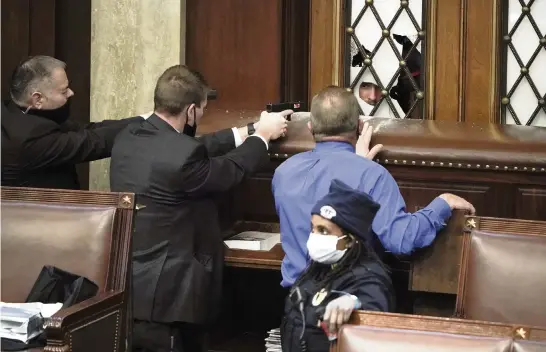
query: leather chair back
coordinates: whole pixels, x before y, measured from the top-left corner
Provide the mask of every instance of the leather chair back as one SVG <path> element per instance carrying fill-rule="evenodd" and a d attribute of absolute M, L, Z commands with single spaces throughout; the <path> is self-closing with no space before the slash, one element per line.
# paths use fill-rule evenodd
<path fill-rule="evenodd" d="M 110 244 L 116 208 L 111 206 L 99 206 L 95 207 L 74 205 L 57 205 L 11 201 L 2 201 L 2 296 L 4 301 L 23 303 L 38 275 L 44 265 L 52 265 L 75 274 L 86 277 L 98 285 L 100 290 L 104 291 L 106 286 L 110 253 Z"/>
<path fill-rule="evenodd" d="M 470 337 L 462 335 L 433 332 L 427 332 L 416 330 L 404 330 L 396 329 L 376 328 L 365 326 L 354 326 L 348 325 L 341 330 L 339 338 L 338 347 L 338 352 L 424 352 L 428 351 L 441 352 L 477 351 L 484 352 L 508 352 L 512 351 L 512 338 L 486 337 Z"/>
<path fill-rule="evenodd" d="M 546 222 L 506 219 L 467 217 L 463 245 L 456 311 L 456 316 L 470 319 L 540 326 L 546 326 L 546 275 L 544 271 L 546 267 Z"/>
<path fill-rule="evenodd" d="M 131 239 L 134 208 L 134 195 L 129 193 L 94 192 L 63 190 L 1 187 L 1 295 L 4 302 L 24 302 L 44 265 L 52 265 L 71 273 L 86 277 L 99 286 L 99 292 L 95 297 L 58 312 L 48 322 L 46 328 L 48 348 L 52 343 L 60 350 L 68 347 L 80 350 L 93 350 L 93 341 L 102 344 L 102 348 L 117 351 L 125 351 L 126 347 L 130 349 L 131 315 L 130 303 L 131 255 Z"/>
<path fill-rule="evenodd" d="M 352 315 L 350 324 L 343 325 L 338 335 L 337 343 L 331 348 L 331 352 L 393 352 L 397 351 L 414 352 L 433 352 L 477 351 L 496 352 L 529 351 L 546 351 L 546 328 L 533 327 L 496 323 L 447 318 L 361 311 L 357 311 Z"/>

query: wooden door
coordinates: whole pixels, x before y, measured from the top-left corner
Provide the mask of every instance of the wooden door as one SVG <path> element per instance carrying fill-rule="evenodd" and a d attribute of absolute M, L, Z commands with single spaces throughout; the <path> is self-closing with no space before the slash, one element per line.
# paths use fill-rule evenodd
<path fill-rule="evenodd" d="M 311 0 L 310 97 L 327 84 L 341 84 L 354 91 L 365 114 L 374 116 L 418 118 L 440 120 L 505 123 L 538 126 L 546 126 L 546 16 L 538 16 L 546 12 L 546 0 L 486 0 L 480 1 L 456 0 Z"/>
<path fill-rule="evenodd" d="M 267 103 L 291 100 L 305 100 L 307 96 L 307 81 L 309 0 L 186 0 L 186 63 L 203 74 L 212 88 L 216 89 L 218 93 L 217 99 L 209 104 L 208 120 L 212 130 L 218 127 L 224 127 L 219 120 L 236 120 L 264 109 Z"/>

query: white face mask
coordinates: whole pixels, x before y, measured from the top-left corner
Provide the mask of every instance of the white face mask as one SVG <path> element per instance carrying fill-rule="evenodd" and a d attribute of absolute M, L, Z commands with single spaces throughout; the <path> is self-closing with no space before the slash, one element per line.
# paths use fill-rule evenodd
<path fill-rule="evenodd" d="M 312 260 L 325 264 L 333 264 L 339 261 L 343 256 L 348 249 L 340 250 L 337 249 L 337 242 L 346 236 L 339 237 L 334 235 L 324 235 L 316 233 L 311 233 L 309 238 L 307 242 L 307 246 L 309 254 Z"/>

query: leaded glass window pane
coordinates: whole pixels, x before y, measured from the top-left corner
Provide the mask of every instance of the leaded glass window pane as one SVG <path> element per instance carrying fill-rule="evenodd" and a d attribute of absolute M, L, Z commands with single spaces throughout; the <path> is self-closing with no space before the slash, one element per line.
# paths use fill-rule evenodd
<path fill-rule="evenodd" d="M 504 16 L 503 25 L 503 57 L 501 94 L 501 104 L 502 122 L 509 124 L 536 126 L 546 126 L 546 0 L 505 0 L 503 11 Z"/>
<path fill-rule="evenodd" d="M 356 96 L 364 115 L 397 118 L 423 118 L 423 79 L 424 45 L 425 33 L 423 27 L 423 0 L 348 0 L 346 6 L 347 12 L 345 21 L 347 32 L 345 63 L 346 73 L 345 78 Z"/>

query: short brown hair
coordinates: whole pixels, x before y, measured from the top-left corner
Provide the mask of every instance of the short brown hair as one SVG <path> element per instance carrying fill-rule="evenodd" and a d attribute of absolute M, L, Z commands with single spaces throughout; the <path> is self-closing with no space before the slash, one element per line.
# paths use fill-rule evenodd
<path fill-rule="evenodd" d="M 342 88 L 334 86 L 328 86 L 316 95 L 313 99 L 311 105 L 311 123 L 315 140 L 319 140 L 324 137 L 331 136 L 337 136 L 356 133 L 358 129 L 359 119 L 359 107 L 358 102 L 352 91 Z"/>
<path fill-rule="evenodd" d="M 179 115 L 189 104 L 195 104 L 199 106 L 205 101 L 209 90 L 210 90 L 203 76 L 197 72 L 184 65 L 175 65 L 167 69 L 159 78 L 156 85 L 154 93 L 154 110 L 168 113 L 172 115 Z"/>

